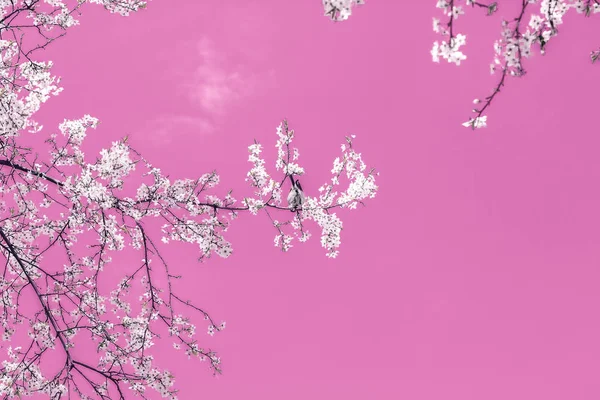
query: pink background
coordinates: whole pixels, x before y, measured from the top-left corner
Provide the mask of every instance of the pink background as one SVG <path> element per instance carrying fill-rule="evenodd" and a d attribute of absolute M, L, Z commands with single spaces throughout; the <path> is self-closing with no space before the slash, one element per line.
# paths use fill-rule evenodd
<path fill-rule="evenodd" d="M 528 76 L 510 80 L 488 114 L 490 127 L 474 132 L 459 125 L 469 118 L 472 99 L 488 94 L 498 78 L 489 76 L 493 40 L 500 36 L 500 18 L 514 16 L 518 1 L 502 1 L 497 15 L 486 18 L 481 10 L 470 10 L 458 19 L 456 30 L 467 34 L 467 61 L 461 66 L 432 64 L 429 51 L 435 39 L 430 18 L 438 15 L 434 1 L 367 1 L 347 22 L 334 24 L 322 16 L 321 1 L 237 0 L 215 2 L 154 0 L 143 12 L 128 18 L 110 15 L 97 7 L 86 7 L 81 24 L 42 55 L 53 60 L 66 90 L 44 108 L 39 117 L 52 132 L 63 117 L 76 118 L 88 112 L 103 121 L 88 143 L 88 156 L 128 133 L 133 146 L 173 177 L 195 177 L 216 168 L 221 174 L 223 189 L 233 188 L 239 199 L 246 193 L 247 147 L 256 137 L 273 155 L 276 126 L 285 116 L 297 133 L 302 163 L 307 171 L 303 186 L 312 195 L 327 178 L 345 134 L 357 134 L 356 144 L 367 162 L 381 171 L 379 196 L 359 212 L 343 213 L 345 226 L 339 259 L 327 260 L 317 237 L 283 255 L 272 245 L 275 233 L 266 216 L 240 218 L 231 228 L 234 256 L 197 265 L 195 247 L 172 247 L 169 260 L 187 271 L 181 290 L 229 325 L 225 331 L 211 339 L 200 324 L 200 339 L 223 357 L 224 375 L 212 378 L 204 365 L 173 352 L 159 355 L 162 365 L 175 372 L 182 399 L 407 399 L 414 400 L 597 399 L 600 394 L 599 248 L 600 208 L 597 105 L 600 65 L 590 65 L 588 52 L 600 45 L 600 24 L 571 12 L 543 58 L 537 52 L 527 64 Z"/>

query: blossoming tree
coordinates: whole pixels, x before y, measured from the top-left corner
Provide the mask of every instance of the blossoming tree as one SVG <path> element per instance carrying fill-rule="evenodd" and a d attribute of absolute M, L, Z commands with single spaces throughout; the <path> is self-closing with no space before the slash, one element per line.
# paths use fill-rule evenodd
<path fill-rule="evenodd" d="M 335 212 L 340 208 L 353 209 L 376 194 L 375 172 L 366 166 L 349 136 L 341 147 L 341 155 L 334 160 L 331 181 L 325 183 L 317 194 L 305 193 L 300 207 L 289 208 L 282 200 L 282 192 L 296 176 L 304 174 L 297 149 L 292 146 L 294 132 L 284 120 L 277 128 L 275 176 L 268 171 L 259 142 L 249 146 L 250 169 L 246 176 L 254 194 L 238 200 L 230 193 L 219 197 L 214 190 L 220 179 L 215 171 L 194 178 L 172 180 L 130 146 L 126 138 L 101 151 L 93 160 L 81 150 L 87 134 L 99 124 L 97 119 L 87 115 L 75 120 L 65 120 L 59 127 L 59 133 L 47 135 L 44 144 L 32 148 L 27 143 L 31 133 L 45 134 L 33 117 L 43 103 L 61 91 L 58 79 L 51 74 L 52 63 L 33 60 L 35 51 L 47 46 L 77 23 L 76 17 L 85 3 L 96 3 L 124 16 L 145 7 L 145 1 L 129 0 L 0 0 L 1 17 L 0 24 L 0 251 L 4 260 L 0 281 L 0 322 L 5 355 L 0 368 L 0 396 L 11 399 L 41 393 L 55 400 L 67 395 L 87 399 L 122 399 L 132 391 L 146 399 L 151 388 L 165 397 L 176 399 L 172 375 L 153 360 L 152 347 L 157 341 L 171 341 L 172 346 L 187 355 L 207 362 L 214 372 L 220 372 L 220 358 L 196 339 L 195 314 L 206 321 L 209 335 L 225 327 L 174 287 L 178 278 L 162 253 L 171 240 L 198 245 L 201 260 L 216 254 L 224 258 L 232 255 L 232 247 L 225 237 L 228 226 L 241 213 L 266 214 L 276 232 L 275 245 L 288 252 L 295 237 L 302 243 L 310 237 L 310 224 L 319 228 L 322 245 L 330 258 L 338 255 L 342 222 Z M 129 267 L 119 266 L 122 275 L 107 289 L 103 271 L 116 259 L 129 251 L 138 261 Z M 332 2 L 331 18 L 342 19 L 348 15 L 341 2 Z"/>

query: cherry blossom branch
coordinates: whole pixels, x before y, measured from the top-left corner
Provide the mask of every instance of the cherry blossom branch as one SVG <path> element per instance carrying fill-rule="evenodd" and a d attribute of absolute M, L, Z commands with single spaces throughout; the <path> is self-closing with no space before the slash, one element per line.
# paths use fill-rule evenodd
<path fill-rule="evenodd" d="M 481 107 L 473 109 L 473 112 L 476 116 L 462 125 L 473 129 L 485 127 L 487 117 L 483 115 L 501 89 L 505 84 L 507 74 L 514 76 L 522 76 L 525 72 L 522 66 L 522 59 L 524 50 L 520 46 L 515 44 L 521 42 L 521 23 L 527 7 L 530 4 L 528 0 L 522 0 L 521 5 L 521 9 L 518 16 L 514 18 L 511 22 L 503 21 L 504 30 L 504 37 L 507 42 L 505 54 L 506 61 L 501 67 L 501 75 L 498 83 L 490 95 L 486 97 Z M 499 56 L 502 42 L 498 42 L 496 46 L 496 52 Z M 499 58 L 495 58 L 496 66 L 499 62 Z M 491 71 L 495 71 L 495 67 L 492 63 Z M 476 99 L 473 103 L 479 104 L 480 100 Z M 509 28 L 512 22 L 514 29 Z"/>
<path fill-rule="evenodd" d="M 433 20 L 433 31 L 448 39 L 441 42 L 435 41 L 431 52 L 432 58 L 434 62 L 439 62 L 441 57 L 451 63 L 458 65 L 466 59 L 466 55 L 459 48 L 466 44 L 466 36 L 462 34 L 455 34 L 455 20 L 464 13 L 463 7 L 456 5 L 459 0 L 437 0 L 436 7 L 442 9 L 444 13 L 448 18 L 448 21 L 443 28 L 439 19 L 434 17 Z M 470 0 L 466 0 L 466 6 L 485 8 L 487 11 L 487 15 L 491 15 L 498 10 L 497 3 L 486 4 Z"/>
<path fill-rule="evenodd" d="M 491 15 L 498 10 L 498 7 L 497 2 L 495 2 L 488 4 L 481 3 L 476 1 L 468 0 L 467 1 L 466 5 L 470 5 L 473 7 L 477 6 L 477 7 L 481 8 L 485 8 L 487 12 L 487 15 Z"/>
<path fill-rule="evenodd" d="M 507 75 L 514 76 L 521 76 L 526 73 L 522 63 L 524 57 L 530 57 L 533 45 L 538 42 L 541 54 L 545 53 L 548 42 L 558 34 L 558 26 L 563 23 L 563 17 L 569 9 L 573 8 L 588 17 L 593 13 L 600 12 L 600 0 L 521 0 L 519 15 L 511 20 L 502 22 L 502 38 L 494 43 L 494 63 L 489 67 L 493 74 L 498 68 L 502 71 L 499 80 L 491 95 L 485 98 L 482 105 L 477 107 L 473 110 L 474 116 L 462 125 L 474 129 L 487 126 L 487 116 L 483 114 L 490 106 L 493 100 L 505 84 Z M 454 34 L 454 20 L 463 12 L 461 7 L 455 4 L 460 0 L 438 0 L 436 7 L 443 9 L 445 14 L 449 16 L 449 21 L 446 28 L 442 28 L 438 19 L 434 17 L 434 31 L 448 37 L 448 41 L 440 43 L 436 41 L 431 52 L 434 62 L 439 62 L 441 57 L 458 65 L 467 57 L 458 49 L 467 42 L 463 34 Z M 466 4 L 475 7 L 488 9 L 488 15 L 498 10 L 497 3 L 486 4 L 470 0 L 465 0 Z M 539 14 L 532 13 L 527 28 L 522 23 L 527 7 L 539 2 Z M 600 56 L 600 50 L 591 52 L 590 57 L 593 64 Z M 476 99 L 474 103 L 479 104 L 482 100 Z"/>
<path fill-rule="evenodd" d="M 15 259 L 27 281 L 29 286 L 31 286 L 42 308 L 43 313 L 46 317 L 56 334 L 56 336 L 65 352 L 66 356 L 65 368 L 67 369 L 67 376 L 73 367 L 73 360 L 66 340 L 63 332 L 59 329 L 58 324 L 49 306 L 43 299 L 39 289 L 18 252 L 2 228 L 0 226 L 0 236 L 7 246 L 10 254 L 6 258 L 9 263 L 11 255 Z M 36 357 L 37 360 L 40 357 Z M 62 371 L 58 373 L 60 375 Z"/>
<path fill-rule="evenodd" d="M 8 160 L 0 160 L 0 165 L 8 166 L 16 170 L 31 174 L 36 177 L 40 177 L 50 182 L 59 186 L 62 186 L 63 184 L 55 179 L 46 175 L 46 174 L 26 168 L 22 166 L 12 162 Z"/>
<path fill-rule="evenodd" d="M 248 211 L 255 214 L 263 208 L 279 233 L 275 243 L 285 251 L 290 250 L 292 237 L 286 230 L 291 228 L 302 242 L 310 237 L 305 222 L 312 219 L 322 230 L 322 242 L 330 257 L 335 257 L 340 243 L 341 221 L 331 210 L 338 208 L 354 208 L 376 192 L 374 169 L 368 172 L 350 136 L 342 147 L 342 158 L 335 159 L 332 182 L 320 189 L 325 193 L 318 198 L 310 196 L 290 221 L 278 223 L 267 210 L 290 212 L 289 208 L 281 204 L 281 190 L 288 177 L 304 174 L 304 169 L 297 164 L 299 153 L 291 144 L 294 134 L 285 121 L 278 127 L 278 158 L 275 167 L 283 173 L 283 178 L 276 181 L 269 178 L 260 154 L 260 143 L 250 145 L 250 160 L 254 166 L 247 175 L 259 198 L 245 197 L 243 206 L 238 206 L 230 193 L 222 199 L 206 193 L 220 181 L 214 171 L 194 180 L 169 180 L 124 141 L 116 142 L 92 164 L 86 162 L 80 149 L 86 129 L 96 127 L 97 120 L 87 116 L 80 120 L 66 121 L 60 127 L 67 141 L 61 145 L 56 135 L 50 137 L 51 161 L 40 163 L 28 160 L 30 153 L 22 152 L 8 160 L 0 160 L 0 176 L 8 191 L 17 191 L 15 210 L 0 223 L 1 233 L 9 229 L 17 244 L 3 247 L 23 260 L 21 270 L 28 269 L 22 286 L 0 282 L 17 299 L 25 287 L 34 286 L 40 300 L 52 317 L 49 323 L 57 339 L 63 338 L 65 351 L 75 344 L 70 337 L 87 331 L 98 344 L 99 366 L 70 355 L 62 372 L 50 378 L 36 378 L 34 387 L 24 379 L 23 371 L 32 366 L 30 353 L 20 354 L 14 374 L 16 383 L 2 390 L 15 395 L 42 390 L 60 394 L 72 390 L 83 396 L 86 392 L 83 383 L 99 398 L 111 398 L 111 389 L 115 396 L 122 397 L 122 384 L 128 382 L 132 390 L 142 395 L 149 386 L 168 396 L 174 396 L 172 377 L 168 371 L 156 372 L 149 350 L 163 329 L 176 340 L 173 345 L 176 350 L 183 348 L 188 356 L 207 360 L 215 374 L 220 372 L 220 360 L 213 351 L 201 348 L 194 336 L 195 328 L 190 318 L 176 311 L 179 305 L 196 312 L 207 321 L 210 335 L 224 328 L 225 323 L 217 324 L 208 313 L 176 293 L 173 281 L 180 277 L 173 274 L 148 230 L 146 219 L 152 217 L 161 219 L 164 244 L 173 240 L 199 244 L 202 259 L 214 252 L 224 257 L 231 255 L 231 245 L 221 236 L 228 226 L 228 218 L 221 213 L 230 212 L 232 220 L 238 212 Z M 142 253 L 142 263 L 124 278 L 109 297 L 118 320 L 104 318 L 106 298 L 100 292 L 98 282 L 102 268 L 112 260 L 110 254 L 123 249 L 127 243 Z M 68 262 L 62 272 L 40 267 L 42 255 L 58 245 L 64 250 Z M 56 207 L 68 212 L 67 223 L 39 220 L 39 208 L 31 199 L 38 192 L 43 198 L 40 207 Z M 141 175 L 154 181 L 140 184 L 135 198 L 119 195 L 125 186 L 125 178 L 141 167 L 145 168 Z M 71 250 L 84 225 L 99 238 L 99 243 L 86 245 L 92 253 L 78 255 Z M 142 284 L 141 310 L 135 317 L 128 301 L 133 282 L 138 280 Z M 154 278 L 158 272 L 150 266 L 153 257 L 157 259 L 167 280 L 166 290 L 158 286 Z M 333 190 L 343 175 L 349 179 L 349 188 L 338 195 Z M 42 325 L 40 333 L 51 347 L 53 340 Z M 19 316 L 10 317 L 12 306 L 2 310 L 18 325 Z M 50 239 L 47 245 L 37 246 L 42 234 Z M 37 316 L 29 321 L 31 327 L 41 324 Z M 32 358 L 39 364 L 46 350 Z M 52 298 L 59 304 L 51 309 L 47 300 Z M 62 197 L 61 201 L 49 202 L 47 196 Z M 3 273 L 14 271 L 9 262 Z M 128 336 L 127 342 L 120 342 L 118 338 Z M 41 182 L 53 185 L 52 191 Z M 201 223 L 195 221 L 199 216 L 204 218 Z"/>

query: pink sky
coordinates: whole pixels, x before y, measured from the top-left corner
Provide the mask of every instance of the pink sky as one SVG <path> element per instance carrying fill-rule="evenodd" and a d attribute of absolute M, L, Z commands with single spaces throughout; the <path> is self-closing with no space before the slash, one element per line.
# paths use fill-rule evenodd
<path fill-rule="evenodd" d="M 91 114 L 102 120 L 99 129 L 91 134 L 88 155 L 128 134 L 132 145 L 173 177 L 195 177 L 216 168 L 221 175 L 223 188 L 249 194 L 244 178 L 249 166 L 246 147 L 256 138 L 273 152 L 276 126 L 285 116 L 296 131 L 302 162 L 307 172 L 303 185 L 312 194 L 327 178 L 345 134 L 357 134 L 355 144 L 367 163 L 379 169 L 379 197 L 357 212 L 343 213 L 344 227 L 340 257 L 327 260 L 316 236 L 284 255 L 273 246 L 274 231 L 266 216 L 239 218 L 228 233 L 235 250 L 230 259 L 197 264 L 194 246 L 175 247 L 167 254 L 187 275 L 181 290 L 227 324 L 227 330 L 211 339 L 200 325 L 200 340 L 221 354 L 225 374 L 214 379 L 204 365 L 176 353 L 159 355 L 162 366 L 174 371 L 181 399 L 353 399 L 466 400 L 597 399 L 599 394 L 600 328 L 599 318 L 600 166 L 597 111 L 600 65 L 590 65 L 588 52 L 600 45 L 600 24 L 570 12 L 544 58 L 537 53 L 527 62 L 528 76 L 510 80 L 489 111 L 488 128 L 474 132 L 459 125 L 468 119 L 473 98 L 486 96 L 497 80 L 489 75 L 493 40 L 499 37 L 501 17 L 512 17 L 518 2 L 503 1 L 496 16 L 485 18 L 482 11 L 469 9 L 458 21 L 459 31 L 467 34 L 467 61 L 461 66 L 431 63 L 432 17 L 438 15 L 434 1 L 368 1 L 345 23 L 334 23 L 323 17 L 321 1 L 235 0 L 217 2 L 152 0 L 146 10 L 127 18 L 111 15 L 96 7 L 85 7 L 82 23 L 42 55 L 52 61 L 66 91 L 43 108 L 39 118 L 52 131 L 62 119 Z"/>

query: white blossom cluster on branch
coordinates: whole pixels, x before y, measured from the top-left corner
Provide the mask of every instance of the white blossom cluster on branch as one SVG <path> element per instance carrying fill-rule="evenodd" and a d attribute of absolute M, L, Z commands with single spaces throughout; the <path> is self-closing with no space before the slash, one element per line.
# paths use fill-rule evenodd
<path fill-rule="evenodd" d="M 291 207 L 282 201 L 282 191 L 297 177 L 306 174 L 299 162 L 299 149 L 291 147 L 295 133 L 284 120 L 276 129 L 277 158 L 274 171 L 269 171 L 262 155 L 262 145 L 256 142 L 249 146 L 250 171 L 246 174 L 253 193 L 236 201 L 231 191 L 220 197 L 215 189 L 221 180 L 215 171 L 191 178 L 172 179 L 131 147 L 126 138 L 112 143 L 95 156 L 86 155 L 83 148 L 86 138 L 100 121 L 89 115 L 61 123 L 57 133 L 49 134 L 39 147 L 24 145 L 31 133 L 46 135 L 33 116 L 50 97 L 60 94 L 59 80 L 51 74 L 52 63 L 33 60 L 35 51 L 46 47 L 73 25 L 86 0 L 1 0 L 0 53 L 0 252 L 4 261 L 0 278 L 0 330 L 3 342 L 0 370 L 0 395 L 8 400 L 42 393 L 53 399 L 77 396 L 82 399 L 123 399 L 130 391 L 146 399 L 150 389 L 169 399 L 177 399 L 172 373 L 158 365 L 152 353 L 159 341 L 169 341 L 173 350 L 206 362 L 215 373 L 221 372 L 221 360 L 215 352 L 201 344 L 197 337 L 197 323 L 203 323 L 209 336 L 225 328 L 179 290 L 182 275 L 163 253 L 171 241 L 196 245 L 200 261 L 215 255 L 228 258 L 234 249 L 226 237 L 229 225 L 242 212 L 265 215 L 275 229 L 275 245 L 285 252 L 292 247 L 293 240 L 306 241 L 313 226 L 318 229 L 321 243 L 328 257 L 337 257 L 341 241 L 342 221 L 336 210 L 352 210 L 377 194 L 376 171 L 368 168 L 349 136 L 341 147 L 341 154 L 333 161 L 332 178 L 321 186 L 318 193 L 306 192 L 302 202 Z M 134 0 L 88 0 L 122 16 L 145 7 L 145 2 Z M 335 1 L 333 19 L 346 19 L 353 2 Z"/>
<path fill-rule="evenodd" d="M 478 105 L 472 110 L 473 115 L 462 125 L 475 129 L 487 126 L 487 117 L 484 113 L 490 106 L 493 100 L 505 84 L 507 76 L 516 77 L 522 76 L 526 72 L 523 64 L 524 58 L 529 58 L 532 54 L 535 47 L 539 48 L 541 54 L 545 53 L 549 41 L 559 33 L 558 27 L 563 23 L 563 16 L 571 9 L 575 9 L 578 13 L 588 16 L 600 12 L 600 0 L 519 0 L 519 6 L 517 14 L 507 19 L 502 19 L 501 36 L 493 45 L 494 55 L 490 68 L 492 74 L 499 72 L 500 77 L 497 84 L 489 95 L 482 100 L 477 99 L 473 102 Z M 458 0 L 437 0 L 436 7 L 441 9 L 448 20 L 441 22 L 439 18 L 433 17 L 433 31 L 445 38 L 442 42 L 435 41 L 431 53 L 434 62 L 438 62 L 442 59 L 458 65 L 467 58 L 461 49 L 466 43 L 466 35 L 456 32 L 456 19 L 465 12 Z M 464 0 L 464 5 L 484 9 L 487 15 L 491 15 L 499 9 L 497 2 L 486 4 L 471 0 Z M 598 51 L 590 54 L 593 63 L 598 59 Z M 534 10 L 536 3 L 538 8 Z"/>
<path fill-rule="evenodd" d="M 353 149 L 353 137 L 346 137 L 346 143 L 341 145 L 342 155 L 334 160 L 331 180 L 320 187 L 318 196 L 307 196 L 302 208 L 296 211 L 291 219 L 284 221 L 272 219 L 273 224 L 278 232 L 274 243 L 286 252 L 290 247 L 294 237 L 303 242 L 311 236 L 305 224 L 307 220 L 315 222 L 321 230 L 321 243 L 330 258 L 337 256 L 341 238 L 342 222 L 332 210 L 339 208 L 356 209 L 364 200 L 375 197 L 377 189 L 375 182 L 376 172 L 372 169 L 368 170 L 360 154 Z M 291 146 L 294 136 L 294 131 L 288 128 L 287 121 L 283 121 L 277 128 L 277 159 L 274 167 L 283 174 L 282 180 L 274 180 L 265 169 L 265 161 L 261 158 L 262 146 L 256 143 L 249 147 L 249 160 L 253 165 L 247 178 L 256 189 L 255 193 L 257 197 L 253 199 L 245 198 L 244 202 L 251 212 L 256 214 L 263 208 L 268 214 L 270 209 L 282 209 L 282 188 L 288 177 L 296 175 L 300 176 L 304 174 L 304 168 L 298 164 L 299 150 Z M 340 180 L 345 178 L 348 182 L 345 190 L 340 190 Z M 288 231 L 287 226 L 292 227 Z"/>
<path fill-rule="evenodd" d="M 354 6 L 364 4 L 364 0 L 323 0 L 323 6 L 325 11 L 325 15 L 332 19 L 330 20 L 337 21 L 344 21 L 348 19 L 352 14 L 352 10 Z"/>

